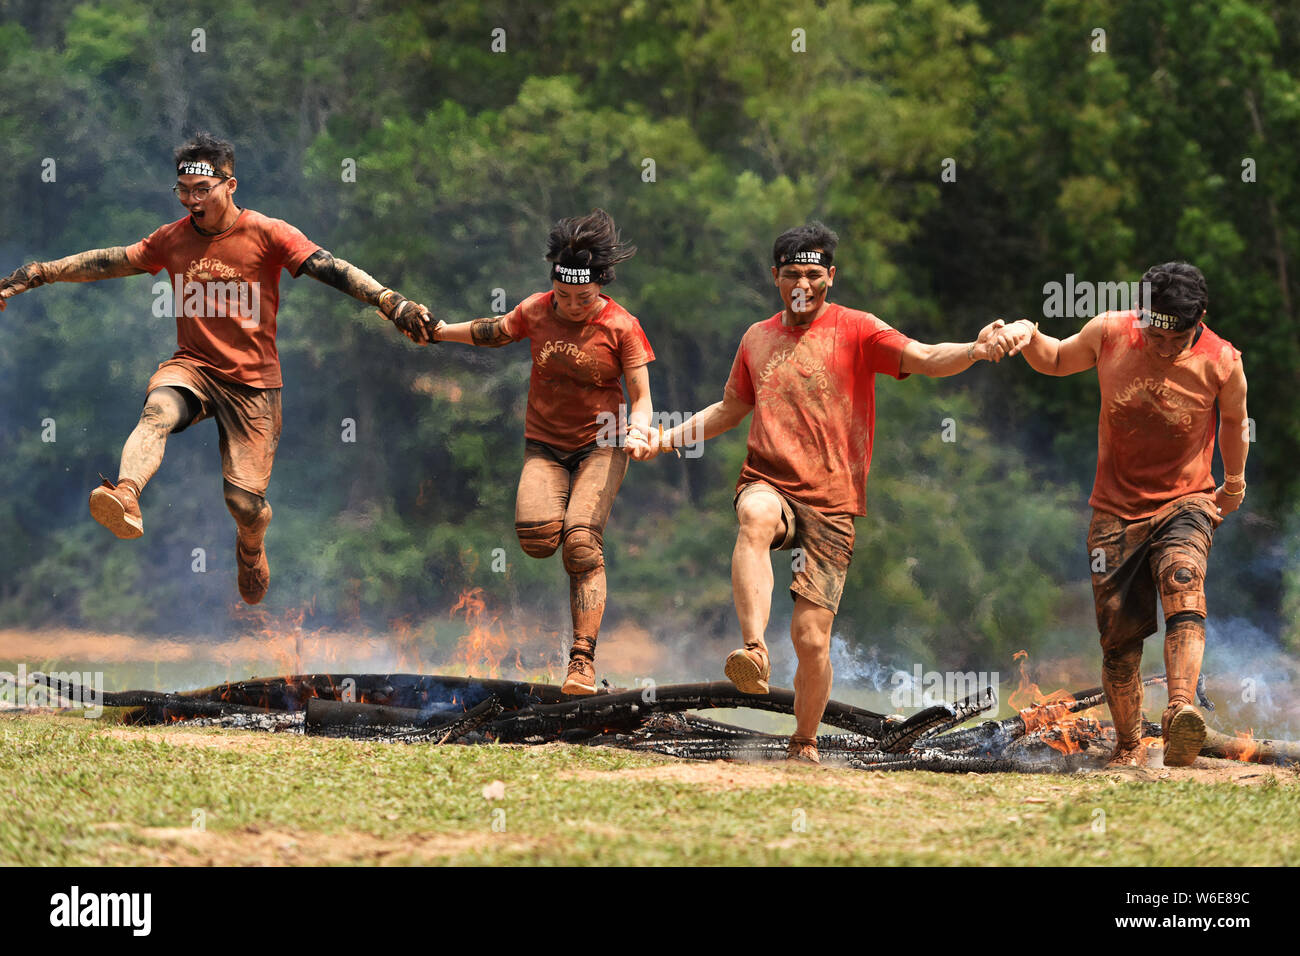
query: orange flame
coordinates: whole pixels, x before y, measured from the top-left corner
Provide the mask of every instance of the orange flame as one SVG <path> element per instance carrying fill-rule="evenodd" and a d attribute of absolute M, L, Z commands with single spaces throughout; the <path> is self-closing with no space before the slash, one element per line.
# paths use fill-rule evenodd
<path fill-rule="evenodd" d="M 450 613 L 453 617 L 463 609 L 465 620 L 470 629 L 460 640 L 453 660 L 465 668 L 466 673 L 496 678 L 499 674 L 501 662 L 510 649 L 510 642 L 498 617 L 488 615 L 482 587 L 462 592 Z"/>
<path fill-rule="evenodd" d="M 1008 702 L 1019 711 L 1019 715 L 1025 724 L 1027 733 L 1038 733 L 1041 740 L 1062 754 L 1080 753 L 1084 748 L 1084 744 L 1095 742 L 1102 732 L 1097 720 L 1072 713 L 1067 708 L 1076 701 L 1072 694 L 1063 688 L 1046 695 L 1030 678 L 1027 667 L 1028 654 L 1025 649 L 1014 653 L 1012 660 L 1018 662 L 1019 675 L 1017 689 L 1008 697 Z"/>

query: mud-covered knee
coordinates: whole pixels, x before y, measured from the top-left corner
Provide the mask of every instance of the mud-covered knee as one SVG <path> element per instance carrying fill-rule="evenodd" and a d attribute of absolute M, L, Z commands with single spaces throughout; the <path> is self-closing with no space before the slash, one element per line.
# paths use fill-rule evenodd
<path fill-rule="evenodd" d="M 562 521 L 554 521 L 539 523 L 516 523 L 516 532 L 522 551 L 531 557 L 544 558 L 551 556 L 559 547 L 562 529 Z"/>
<path fill-rule="evenodd" d="M 160 432 L 169 432 L 179 424 L 179 418 L 174 409 L 156 401 L 147 401 L 143 408 L 139 419 L 139 423 Z"/>
<path fill-rule="evenodd" d="M 264 523 L 269 523 L 269 509 L 265 498 L 235 487 L 226 487 L 224 493 L 226 506 L 238 525 L 242 527 L 249 527 Z"/>
<path fill-rule="evenodd" d="M 595 570 L 603 566 L 603 541 L 601 536 L 587 528 L 574 528 L 566 536 L 563 543 L 562 558 L 566 570 L 571 574 L 584 574 Z"/>
<path fill-rule="evenodd" d="M 1204 588 L 1204 572 L 1200 562 L 1195 556 L 1175 551 L 1161 560 L 1157 573 L 1159 592 L 1166 621 L 1188 612 L 1203 619 L 1207 612 Z"/>
<path fill-rule="evenodd" d="M 1103 652 L 1103 672 L 1105 676 L 1113 680 L 1121 682 L 1138 679 L 1140 672 L 1142 653 L 1142 646 L 1139 642 L 1135 647 L 1127 647 L 1120 650 Z"/>

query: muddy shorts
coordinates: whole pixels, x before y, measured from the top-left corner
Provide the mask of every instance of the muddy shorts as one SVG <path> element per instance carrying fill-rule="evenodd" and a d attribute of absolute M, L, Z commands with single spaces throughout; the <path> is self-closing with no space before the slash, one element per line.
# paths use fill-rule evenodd
<path fill-rule="evenodd" d="M 772 543 L 772 551 L 791 550 L 794 575 L 790 589 L 792 597 L 800 596 L 821 607 L 837 612 L 853 551 L 856 528 L 851 514 L 826 514 L 785 496 L 764 481 L 749 482 L 738 489 L 733 504 L 736 508 L 745 497 L 761 490 L 775 495 L 780 501 L 785 527 L 781 540 Z"/>
<path fill-rule="evenodd" d="M 256 495 L 264 496 L 268 487 L 274 458 L 281 432 L 281 388 L 261 389 L 223 379 L 198 364 L 178 359 L 172 359 L 162 363 L 149 381 L 146 393 L 160 387 L 174 387 L 192 394 L 198 403 L 198 411 L 189 422 L 183 422 L 174 432 L 183 431 L 189 424 L 213 417 L 217 424 L 223 476 L 230 484 Z"/>
<path fill-rule="evenodd" d="M 1120 654 L 1139 644 L 1157 630 L 1156 607 L 1158 597 L 1166 618 L 1186 611 L 1206 616 L 1204 584 L 1213 531 L 1222 520 L 1207 499 L 1197 497 L 1178 499 L 1148 518 L 1128 520 L 1095 509 L 1087 539 L 1097 619 L 1103 651 Z"/>
<path fill-rule="evenodd" d="M 516 498 L 516 529 L 522 539 L 527 538 L 543 551 L 553 551 L 572 530 L 582 527 L 601 539 L 629 463 L 628 455 L 623 448 L 592 443 L 572 451 L 565 451 L 529 438 L 525 443 L 525 456 Z"/>

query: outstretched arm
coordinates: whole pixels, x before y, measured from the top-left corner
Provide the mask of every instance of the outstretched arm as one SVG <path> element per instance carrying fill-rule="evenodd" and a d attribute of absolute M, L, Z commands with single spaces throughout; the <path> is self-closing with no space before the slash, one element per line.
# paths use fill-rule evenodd
<path fill-rule="evenodd" d="M 0 281 L 0 311 L 5 308 L 7 299 L 45 284 L 53 282 L 82 282 L 140 274 L 146 271 L 129 264 L 125 247 L 112 247 L 103 249 L 90 250 L 50 262 L 32 262 L 18 269 Z"/>
<path fill-rule="evenodd" d="M 969 369 L 975 362 L 982 360 L 997 362 L 1002 358 L 1004 349 L 995 340 L 1004 323 L 1000 320 L 996 320 L 982 329 L 976 341 L 968 343 L 949 343 L 929 344 L 913 341 L 904 348 L 900 363 L 900 371 L 904 373 L 917 373 L 933 377 L 944 377 L 954 375 Z"/>
<path fill-rule="evenodd" d="M 650 437 L 651 458 L 663 451 L 691 447 L 703 441 L 708 440 L 740 424 L 754 407 L 743 402 L 728 392 L 724 392 L 724 399 L 698 412 L 682 424 L 666 431 L 662 435 L 652 432 Z"/>
<path fill-rule="evenodd" d="M 440 322 L 435 329 L 435 341 L 444 341 L 492 348 L 504 346 L 514 341 L 507 328 L 507 316 L 481 318 L 454 324 Z"/>
<path fill-rule="evenodd" d="M 297 274 L 308 275 L 357 299 L 377 307 L 383 317 L 393 322 L 403 334 L 419 345 L 434 341 L 432 334 L 432 316 L 426 308 L 385 287 L 363 270 L 320 248 L 305 261 Z"/>
<path fill-rule="evenodd" d="M 1037 325 L 1024 318 L 1003 328 L 999 341 L 1011 356 L 1021 352 L 1034 370 L 1046 375 L 1065 376 L 1076 374 L 1095 366 L 1101 349 L 1104 325 L 1100 317 L 1092 319 L 1077 333 L 1061 341 L 1038 330 Z"/>
<path fill-rule="evenodd" d="M 1216 490 L 1216 505 L 1224 516 L 1238 509 L 1243 500 L 1246 487 L 1244 472 L 1249 447 L 1248 420 L 1246 401 L 1247 385 L 1242 362 L 1239 356 L 1234 367 L 1218 398 L 1220 412 L 1219 445 L 1225 476 L 1224 483 Z"/>

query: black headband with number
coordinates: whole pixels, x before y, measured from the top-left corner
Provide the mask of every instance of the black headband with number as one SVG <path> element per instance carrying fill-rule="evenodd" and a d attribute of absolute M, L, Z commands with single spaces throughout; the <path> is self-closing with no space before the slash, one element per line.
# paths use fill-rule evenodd
<path fill-rule="evenodd" d="M 778 266 L 793 265 L 811 265 L 826 268 L 831 266 L 832 258 L 825 253 L 817 251 L 800 251 L 781 255 Z"/>
<path fill-rule="evenodd" d="M 552 278 L 564 284 L 573 285 L 583 285 L 595 282 L 599 271 L 589 266 L 576 267 L 553 264 L 552 271 Z"/>
<path fill-rule="evenodd" d="M 209 163 L 201 161 L 183 161 L 178 166 L 178 175 L 200 175 L 218 177 L 224 180 L 229 177 L 221 171 L 216 169 Z"/>

